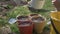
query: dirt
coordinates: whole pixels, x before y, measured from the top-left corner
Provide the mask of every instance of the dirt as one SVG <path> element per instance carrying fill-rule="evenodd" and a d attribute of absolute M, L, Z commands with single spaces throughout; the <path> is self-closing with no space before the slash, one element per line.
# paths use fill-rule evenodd
<path fill-rule="evenodd" d="M 34 17 L 36 18 L 32 18 L 33 23 L 34 22 L 38 22 L 38 23 L 45 20 L 44 19 L 43 17 Z"/>
<path fill-rule="evenodd" d="M 30 16 L 38 16 L 38 14 L 30 14 Z"/>
<path fill-rule="evenodd" d="M 8 11 L 12 9 L 12 8 L 10 8 L 9 9 L 8 4 L 11 4 L 12 6 L 14 6 L 13 9 L 15 6 L 13 5 L 12 4 L 12 3 L 9 2 L 11 1 L 0 1 L 0 18 L 5 17 L 6 16 Z"/>
<path fill-rule="evenodd" d="M 17 19 L 20 20 L 26 20 L 30 17 L 26 16 L 18 16 Z"/>

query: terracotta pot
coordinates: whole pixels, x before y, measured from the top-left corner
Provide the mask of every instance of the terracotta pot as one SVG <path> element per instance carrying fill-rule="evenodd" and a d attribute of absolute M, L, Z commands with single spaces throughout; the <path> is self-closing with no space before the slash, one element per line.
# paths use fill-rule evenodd
<path fill-rule="evenodd" d="M 29 21 L 25 21 L 23 22 L 22 22 L 18 25 L 20 33 L 21 34 L 32 34 L 33 32 L 33 23 Z"/>
<path fill-rule="evenodd" d="M 39 34 L 41 34 L 44 28 L 46 23 L 45 24 L 45 19 L 42 17 L 33 17 L 32 20 L 33 24 L 34 22 L 34 27 L 35 31 Z"/>

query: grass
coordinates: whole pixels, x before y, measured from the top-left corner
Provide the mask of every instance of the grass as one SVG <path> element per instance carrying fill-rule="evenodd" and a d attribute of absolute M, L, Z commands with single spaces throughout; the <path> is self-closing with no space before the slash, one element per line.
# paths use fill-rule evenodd
<path fill-rule="evenodd" d="M 46 0 L 45 4 L 43 8 L 44 9 L 49 10 L 51 10 L 49 11 L 54 10 L 54 6 L 52 4 L 52 0 Z"/>
<path fill-rule="evenodd" d="M 46 2 L 43 8 L 44 9 L 48 11 L 42 11 L 44 10 L 40 11 L 38 11 L 34 12 L 36 11 L 32 12 L 26 7 L 28 6 L 22 6 L 14 7 L 16 8 L 11 11 L 7 12 L 7 19 L 2 19 L 4 18 L 1 19 L 0 17 L 0 24 L 3 25 L 8 24 L 8 20 L 11 18 L 16 18 L 17 15 L 27 15 L 31 13 L 36 13 L 40 14 L 48 19 L 49 19 L 49 14 L 51 10 L 55 10 L 53 8 L 52 2 L 51 4 L 51 0 L 46 0 Z M 11 28 L 13 32 L 19 32 L 17 27 L 16 24 L 12 24 L 14 25 L 10 25 Z"/>
<path fill-rule="evenodd" d="M 14 18 L 18 15 L 28 15 L 30 12 L 27 7 L 19 6 L 17 7 L 13 10 L 9 12 L 8 12 L 7 16 L 11 18 Z"/>

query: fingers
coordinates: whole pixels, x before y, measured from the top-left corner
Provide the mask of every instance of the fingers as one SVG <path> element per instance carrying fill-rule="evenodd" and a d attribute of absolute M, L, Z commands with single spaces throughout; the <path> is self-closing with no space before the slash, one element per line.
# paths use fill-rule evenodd
<path fill-rule="evenodd" d="M 55 2 L 57 0 L 52 0 L 52 2 Z"/>
<path fill-rule="evenodd" d="M 52 4 L 54 5 L 56 9 L 60 11 L 60 0 L 52 0 Z"/>
<path fill-rule="evenodd" d="M 52 0 L 52 4 L 55 4 L 53 3 L 57 0 Z"/>

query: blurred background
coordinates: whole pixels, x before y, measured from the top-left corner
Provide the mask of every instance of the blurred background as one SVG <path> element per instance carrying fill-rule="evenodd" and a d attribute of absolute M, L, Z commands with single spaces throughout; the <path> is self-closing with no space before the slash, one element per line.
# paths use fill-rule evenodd
<path fill-rule="evenodd" d="M 8 23 L 10 21 L 8 20 L 12 18 L 16 18 L 16 16 L 20 14 L 21 15 L 27 15 L 31 13 L 35 13 L 40 14 L 46 18 L 47 19 L 46 23 L 50 22 L 49 21 L 49 16 L 50 18 L 49 14 L 51 10 L 52 11 L 56 9 L 55 8 L 52 4 L 52 1 L 50 0 L 45 0 L 45 2 L 43 6 L 44 7 L 39 10 L 35 10 L 28 8 L 29 4 L 31 0 L 0 0 L 0 34 L 3 34 L 1 33 L 5 34 L 3 32 L 5 32 L 4 29 L 7 28 L 7 29 L 10 33 L 8 34 L 20 34 L 19 30 L 16 23 L 12 24 Z M 44 32 L 41 34 L 47 33 L 45 34 L 49 34 L 50 30 L 50 25 L 46 24 L 45 29 L 44 27 Z"/>

